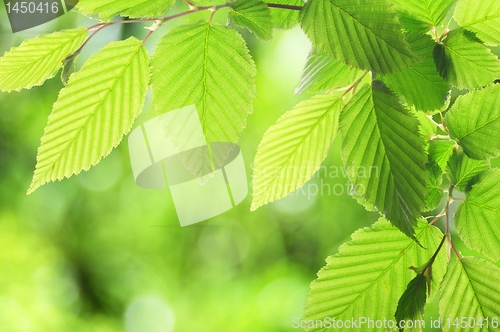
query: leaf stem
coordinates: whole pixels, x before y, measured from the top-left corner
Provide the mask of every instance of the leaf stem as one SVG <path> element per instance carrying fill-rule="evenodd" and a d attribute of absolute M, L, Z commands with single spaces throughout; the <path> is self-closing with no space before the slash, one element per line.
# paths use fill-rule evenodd
<path fill-rule="evenodd" d="M 110 26 L 118 24 L 138 23 L 143 23 L 145 22 L 159 20 L 156 18 L 145 18 L 145 19 L 125 20 L 116 21 L 110 22 L 104 22 L 98 23 L 87 28 L 88 32 L 95 29 L 99 30 L 104 27 Z"/>
<path fill-rule="evenodd" d="M 422 271 L 423 274 L 433 263 L 438 254 L 442 248 L 446 239 L 447 239 L 451 247 L 458 258 L 458 259 L 462 259 L 459 253 L 455 247 L 451 238 L 450 227 L 450 203 L 455 200 L 452 195 L 454 187 L 455 186 L 451 185 L 448 190 L 448 195 L 446 204 L 444 208 L 429 224 L 430 226 L 437 221 L 441 217 L 444 215 L 446 216 L 446 228 L 445 233 L 438 247 L 435 252 Z M 449 250 L 448 252 L 448 259 L 449 257 Z"/>
<path fill-rule="evenodd" d="M 445 208 L 446 212 L 446 232 L 445 234 L 448 239 L 449 243 L 455 254 L 460 261 L 461 257 L 461 256 L 454 244 L 451 237 L 450 226 L 450 219 L 449 215 L 450 213 L 449 211 L 450 203 L 455 200 L 453 197 L 453 191 L 454 187 L 455 186 L 451 185 L 448 191 L 448 196 L 446 206 Z"/>
<path fill-rule="evenodd" d="M 103 24 L 99 25 L 101 26 L 97 25 L 87 28 L 88 31 L 95 29 L 95 30 L 82 44 L 76 51 L 68 55 L 63 61 L 63 62 L 69 58 L 75 55 L 75 54 L 79 54 L 89 41 L 101 30 L 108 25 L 101 25 Z"/>
<path fill-rule="evenodd" d="M 439 115 L 440 114 L 441 121 L 441 125 L 438 125 L 439 128 L 443 131 L 447 133 L 448 133 L 448 130 L 445 123 L 445 118 L 444 118 L 442 113 L 440 111 Z"/>
<path fill-rule="evenodd" d="M 368 73 L 368 71 L 365 71 L 363 75 L 350 86 L 346 89 L 346 91 L 342 94 L 341 98 L 345 97 L 349 92 L 357 87 Z"/>
<path fill-rule="evenodd" d="M 462 258 L 461 254 L 459 253 L 450 237 L 449 238 L 449 242 L 456 256 L 460 261 Z"/>
<path fill-rule="evenodd" d="M 190 1 L 188 0 L 182 0 L 191 8 L 189 9 L 193 9 L 196 8 L 196 5 Z"/>
<path fill-rule="evenodd" d="M 421 268 L 410 267 L 410 269 L 414 270 L 417 274 L 420 274 L 425 276 L 432 280 L 432 266 L 443 246 L 448 235 L 444 234 L 436 250 L 427 263 Z M 429 283 L 428 286 L 429 291 L 428 289 L 429 295 L 431 291 L 431 283 Z"/>
<path fill-rule="evenodd" d="M 446 204 L 445 208 L 446 216 L 446 234 L 450 234 L 450 225 L 449 210 L 450 204 L 453 200 L 453 196 L 452 195 L 454 187 L 455 186 L 451 185 L 448 191 L 448 195 Z"/>
<path fill-rule="evenodd" d="M 443 216 L 446 214 L 446 206 L 439 214 L 434 217 L 432 221 L 429 222 L 430 226 L 431 225 L 433 224 Z"/>
<path fill-rule="evenodd" d="M 142 42 L 142 44 L 144 44 L 154 32 L 156 30 L 150 30 L 146 36 L 144 38 Z"/>
<path fill-rule="evenodd" d="M 438 247 L 433 255 L 429 261 L 427 266 L 424 268 L 424 272 L 430 265 L 432 265 L 437 256 L 442 248 L 444 244 L 445 240 L 447 237 L 447 236 L 445 233 Z"/>
<path fill-rule="evenodd" d="M 448 135 L 444 135 L 434 134 L 430 136 L 431 141 L 433 139 L 448 139 L 452 138 Z"/>

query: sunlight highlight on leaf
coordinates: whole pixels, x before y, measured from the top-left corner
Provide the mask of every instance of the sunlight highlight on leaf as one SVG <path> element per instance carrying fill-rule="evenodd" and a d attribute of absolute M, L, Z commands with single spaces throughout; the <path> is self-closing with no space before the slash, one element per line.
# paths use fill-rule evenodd
<path fill-rule="evenodd" d="M 327 155 L 331 144 L 337 133 L 339 115 L 343 103 L 342 99 L 334 95 L 317 95 L 310 99 L 302 102 L 278 119 L 277 123 L 269 128 L 259 145 L 255 159 L 253 179 L 253 199 L 251 209 L 254 210 L 261 206 L 286 196 L 306 183 L 319 168 Z"/>
<path fill-rule="evenodd" d="M 80 71 L 71 75 L 66 87 L 62 89 L 51 114 L 38 152 L 36 169 L 28 193 L 32 192 L 42 185 L 50 181 L 59 180 L 88 169 L 110 153 L 120 142 L 123 136 L 130 131 L 134 120 L 142 110 L 148 88 L 149 74 L 149 54 L 140 41 L 133 37 L 123 41 L 112 42 L 88 59 Z"/>
<path fill-rule="evenodd" d="M 86 29 L 82 27 L 39 36 L 31 39 L 24 40 L 19 47 L 13 48 L 0 59 L 0 90 L 8 92 L 24 89 L 29 89 L 34 86 L 42 85 L 48 79 L 53 78 L 63 65 L 63 60 L 69 55 L 78 49 L 86 39 L 88 34 Z"/>
<path fill-rule="evenodd" d="M 246 118 L 253 110 L 253 100 L 256 95 L 256 90 L 254 78 L 256 74 L 256 68 L 247 48 L 244 39 L 235 30 L 226 28 L 216 24 L 203 22 L 193 25 L 181 26 L 173 29 L 160 40 L 151 61 L 152 73 L 151 81 L 153 94 L 153 102 L 155 109 L 159 114 L 194 104 L 198 110 L 204 133 L 208 142 L 237 142 L 241 133 L 246 126 Z"/>

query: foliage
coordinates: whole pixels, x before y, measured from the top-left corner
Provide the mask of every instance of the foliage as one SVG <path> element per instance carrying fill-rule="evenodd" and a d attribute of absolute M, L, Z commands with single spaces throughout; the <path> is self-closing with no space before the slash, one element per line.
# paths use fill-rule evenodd
<path fill-rule="evenodd" d="M 149 75 L 149 57 L 146 50 L 140 41 L 133 37 L 124 41 L 112 42 L 88 59 L 84 66 L 70 77 L 67 86 L 61 90 L 58 101 L 54 105 L 38 152 L 37 165 L 28 194 L 47 182 L 66 177 L 87 169 L 99 162 L 101 158 L 109 154 L 120 142 L 124 134 L 130 131 L 133 122 L 142 109 L 148 87 Z"/>
<path fill-rule="evenodd" d="M 403 108 L 396 97 L 382 84 L 375 80 L 372 86 L 365 85 L 353 97 L 346 106 L 340 118 L 340 128 L 343 139 L 341 152 L 344 165 L 352 169 L 348 174 L 353 186 L 353 194 L 355 198 L 363 199 L 370 205 L 376 207 L 388 219 L 401 230 L 408 235 L 413 237 L 414 227 L 424 205 L 426 177 L 425 167 L 426 159 L 423 140 L 418 130 L 418 120 L 408 111 Z M 370 170 L 369 174 L 359 174 L 358 169 L 366 169 Z"/>
<path fill-rule="evenodd" d="M 432 289 L 442 289 L 439 304 L 443 321 L 450 319 L 444 330 L 454 330 L 455 318 L 468 317 L 483 323 L 481 331 L 494 331 L 493 321 L 500 316 L 499 294 L 500 270 L 489 261 L 460 255 L 453 242 L 451 221 L 455 219 L 457 233 L 467 246 L 492 260 L 500 260 L 500 184 L 500 170 L 491 167 L 490 160 L 500 154 L 499 128 L 500 85 L 493 82 L 500 77 L 500 62 L 488 47 L 498 45 L 500 6 L 495 0 L 422 1 L 412 0 L 310 0 L 304 4 L 295 0 L 266 1 L 254 0 L 213 4 L 209 1 L 185 2 L 190 6 L 187 11 L 163 17 L 174 1 L 143 0 L 139 2 L 81 0 L 77 6 L 82 14 L 97 14 L 101 21 L 92 27 L 61 31 L 27 40 L 0 58 L 0 90 L 9 92 L 40 85 L 73 60 L 97 32 L 118 22 L 108 22 L 116 15 L 133 18 L 133 22 L 151 22 L 150 33 L 141 41 L 134 37 L 110 43 L 87 60 L 81 69 L 71 75 L 53 108 L 38 153 L 36 168 L 29 194 L 45 183 L 71 176 L 96 164 L 120 143 L 141 111 L 149 85 L 153 92 L 153 105 L 160 114 L 195 103 L 207 142 L 237 142 L 253 109 L 256 69 L 244 39 L 233 26 L 243 27 L 263 40 L 272 39 L 272 28 L 291 28 L 298 23 L 314 46 L 296 92 L 314 94 L 284 114 L 264 135 L 255 157 L 252 210 L 286 196 L 304 185 L 321 166 L 335 137 L 340 136 L 342 162 L 352 186 L 351 195 L 369 211 L 376 211 L 382 218 L 370 227 L 361 229 L 331 257 L 312 284 L 305 316 L 310 331 L 343 330 L 348 328 L 316 326 L 314 322 L 330 317 L 349 319 L 360 316 L 391 321 L 402 331 L 401 320 L 422 319 L 425 303 L 432 300 Z M 142 44 L 161 26 L 177 17 L 204 11 L 213 12 L 208 21 L 173 28 L 159 41 L 151 58 Z M 450 209 L 457 189 L 466 195 L 454 216 Z M 228 16 L 228 27 L 212 22 L 213 15 L 225 10 Z M 443 209 L 428 220 L 422 213 L 437 209 L 443 197 L 446 201 Z M 479 330 L 468 322 L 458 322 L 462 331 Z M 445 216 L 444 234 L 432 224 Z M 467 306 L 460 305 L 456 292 L 466 299 Z M 455 18 L 452 26 L 445 17 Z M 451 250 L 457 258 L 449 259 Z"/>
<path fill-rule="evenodd" d="M 415 241 L 407 237 L 395 228 L 386 219 L 380 219 L 372 227 L 361 229 L 352 235 L 352 240 L 342 245 L 339 249 L 339 253 L 326 259 L 328 264 L 318 274 L 318 279 L 311 284 L 311 290 L 306 310 L 307 318 L 313 320 L 321 320 L 328 316 L 344 321 L 363 316 L 369 317 L 374 320 L 390 319 L 395 313 L 398 301 L 406 287 L 415 274 L 408 267 L 414 265 L 420 266 L 426 263 L 431 257 L 433 253 L 423 248 L 437 248 L 442 234 L 440 230 L 421 220 L 416 228 L 416 237 L 423 246 L 419 246 Z M 439 256 L 434 268 L 434 289 L 438 286 L 443 277 L 446 266 L 446 258 L 443 251 Z M 364 326 L 363 331 L 374 331 L 378 329 Z M 310 330 L 314 331 L 323 329 L 317 328 Z M 333 293 L 335 300 L 331 299 Z M 372 303 L 377 305 L 367 305 Z"/>
<path fill-rule="evenodd" d="M 254 167 L 264 174 L 255 177 L 253 185 L 253 196 L 252 211 L 271 201 L 285 197 L 288 193 L 293 192 L 307 182 L 318 169 L 328 153 L 329 148 L 337 133 L 339 115 L 343 100 L 339 96 L 331 95 L 317 95 L 310 99 L 300 103 L 293 109 L 282 116 L 265 134 L 259 147 Z"/>
<path fill-rule="evenodd" d="M 70 54 L 76 51 L 87 37 L 87 30 L 83 28 L 77 28 L 40 36 L 24 41 L 18 48 L 14 48 L 0 59 L 0 89 L 7 92 L 16 91 L 23 89 L 28 89 L 36 85 L 41 85 L 48 79 L 52 78 L 59 70 L 64 59 Z"/>
<path fill-rule="evenodd" d="M 499 326 L 498 317 L 498 304 L 500 300 L 500 293 L 497 286 L 500 275 L 500 269 L 492 263 L 476 257 L 464 257 L 449 265 L 446 275 L 441 286 L 440 313 L 442 317 L 447 317 L 443 326 L 443 331 L 455 331 L 459 329 L 465 331 L 473 330 L 488 331 L 497 331 Z M 464 301 L 456 301 L 455 298 L 458 293 Z M 473 319 L 476 323 L 471 323 Z M 474 324 L 476 328 L 471 328 Z"/>

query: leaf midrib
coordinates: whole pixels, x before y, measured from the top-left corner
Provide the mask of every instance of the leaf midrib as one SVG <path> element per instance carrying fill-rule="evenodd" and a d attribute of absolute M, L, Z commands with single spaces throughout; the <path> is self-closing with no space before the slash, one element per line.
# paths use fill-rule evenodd
<path fill-rule="evenodd" d="M 475 25 L 475 24 L 490 20 L 494 20 L 495 19 L 500 18 L 500 13 L 495 15 L 489 16 L 487 16 L 483 18 L 463 24 L 462 27 L 469 27 Z"/>
<path fill-rule="evenodd" d="M 462 264 L 462 260 L 463 258 L 459 259 L 458 258 L 458 263 L 462 266 L 464 273 L 467 277 L 467 282 L 468 284 L 471 288 L 473 292 L 474 299 L 475 299 L 478 305 L 478 309 L 481 311 L 482 317 L 485 317 L 483 309 L 483 307 L 477 297 L 475 289 L 471 282 L 471 280 L 468 273 L 467 272 L 464 265 Z"/>

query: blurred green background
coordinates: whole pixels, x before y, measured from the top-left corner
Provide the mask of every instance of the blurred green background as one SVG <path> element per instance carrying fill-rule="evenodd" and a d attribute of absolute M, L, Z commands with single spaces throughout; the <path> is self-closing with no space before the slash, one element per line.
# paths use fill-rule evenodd
<path fill-rule="evenodd" d="M 169 190 L 145 190 L 135 185 L 130 166 L 126 140 L 96 167 L 70 179 L 45 185 L 30 196 L 26 195 L 36 161 L 36 153 L 48 116 L 62 86 L 57 75 L 42 86 L 17 93 L 0 93 L 0 332 L 33 331 L 125 331 L 129 332 L 212 331 L 292 331 L 292 318 L 303 315 L 310 283 L 328 255 L 335 254 L 339 245 L 349 239 L 349 235 L 357 229 L 372 224 L 377 218 L 376 214 L 367 212 L 349 196 L 345 177 L 321 174 L 306 185 L 303 194 L 296 194 L 250 213 L 251 194 L 237 207 L 208 221 L 180 228 Z M 257 78 L 258 98 L 240 142 L 250 183 L 253 161 L 257 146 L 267 128 L 304 97 L 292 94 L 298 82 L 310 45 L 302 32 L 297 28 L 290 31 L 276 31 L 273 41 L 264 43 L 242 30 L 259 71 Z M 92 20 L 76 13 L 67 14 L 57 20 L 21 33 L 13 34 L 10 29 L 4 7 L 0 5 L 0 55 L 24 39 L 66 28 L 93 25 Z M 147 32 L 142 23 L 105 28 L 85 49 L 79 63 L 110 41 L 134 35 L 142 39 Z M 157 39 L 174 26 L 208 18 L 209 12 L 170 22 L 149 39 L 146 45 L 152 53 Z M 339 144 L 336 140 L 324 165 L 331 170 L 340 167 Z M 143 113 L 136 122 L 135 127 L 155 115 L 148 100 Z M 336 188 L 336 194 L 314 193 L 317 186 Z M 427 316 L 437 317 L 437 307 L 435 303 L 428 308 Z M 222 11 L 214 18 L 225 24 L 225 16 Z M 180 3 L 173 11 L 187 10 Z M 459 246 L 464 253 L 470 252 Z"/>

